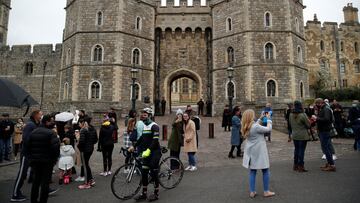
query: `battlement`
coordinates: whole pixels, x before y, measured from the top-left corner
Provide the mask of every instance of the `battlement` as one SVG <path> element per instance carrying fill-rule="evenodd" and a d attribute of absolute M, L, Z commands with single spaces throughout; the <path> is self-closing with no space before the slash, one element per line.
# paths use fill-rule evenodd
<path fill-rule="evenodd" d="M 61 56 L 62 46 L 62 44 L 56 44 L 55 46 L 52 44 L 37 44 L 35 45 L 14 45 L 10 47 L 11 46 L 1 46 L 0 49 L 0 55 L 4 55 L 6 54 L 14 56 L 19 56 L 24 55 L 29 56 L 27 55 L 42 56 L 47 56 L 56 55 Z"/>
<path fill-rule="evenodd" d="M 157 0 L 157 6 L 161 8 L 176 8 L 193 7 L 205 7 L 209 6 L 210 2 L 209 0 Z"/>

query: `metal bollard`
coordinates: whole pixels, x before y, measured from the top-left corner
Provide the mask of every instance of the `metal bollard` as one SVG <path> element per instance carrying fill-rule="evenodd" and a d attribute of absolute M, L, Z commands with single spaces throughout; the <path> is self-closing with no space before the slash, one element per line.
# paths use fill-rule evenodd
<path fill-rule="evenodd" d="M 209 139 L 214 139 L 214 123 L 209 123 Z"/>
<path fill-rule="evenodd" d="M 162 127 L 163 135 L 163 139 L 161 140 L 166 141 L 167 141 L 167 131 L 168 133 L 167 129 L 167 125 L 163 125 Z"/>

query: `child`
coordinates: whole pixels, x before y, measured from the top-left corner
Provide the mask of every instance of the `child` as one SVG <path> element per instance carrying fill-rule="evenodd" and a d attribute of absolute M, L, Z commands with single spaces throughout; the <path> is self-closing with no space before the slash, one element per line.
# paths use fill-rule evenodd
<path fill-rule="evenodd" d="M 71 146 L 69 138 L 64 138 L 63 141 L 62 145 L 60 148 L 60 155 L 59 166 L 58 166 L 60 170 L 59 177 L 59 184 L 63 184 L 63 180 L 64 174 L 71 174 L 71 169 L 74 165 L 74 161 L 73 156 L 75 153 L 75 151 L 73 147 Z"/>

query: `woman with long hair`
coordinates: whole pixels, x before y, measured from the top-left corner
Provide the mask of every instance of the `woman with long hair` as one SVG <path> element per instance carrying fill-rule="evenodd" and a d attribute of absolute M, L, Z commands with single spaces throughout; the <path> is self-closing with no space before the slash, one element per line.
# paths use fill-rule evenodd
<path fill-rule="evenodd" d="M 170 150 L 170 156 L 177 157 L 175 158 L 180 158 L 180 157 L 181 146 L 183 146 L 183 118 L 182 120 L 183 114 L 182 116 L 183 113 L 181 109 L 179 109 L 176 113 L 176 118 L 175 118 L 173 123 L 172 124 L 172 130 L 171 135 L 168 141 L 168 147 Z M 171 169 L 177 169 L 180 167 L 179 166 L 176 161 L 172 161 L 171 165 Z"/>
<path fill-rule="evenodd" d="M 272 122 L 270 119 L 270 114 L 267 114 L 267 126 L 262 126 L 260 123 L 265 114 L 262 114 L 261 118 L 257 121 L 255 121 L 255 112 L 250 109 L 244 112 L 242 118 L 242 127 L 241 129 L 242 135 L 246 140 L 244 152 L 243 165 L 246 168 L 250 169 L 249 179 L 250 187 L 250 197 L 253 198 L 256 196 L 255 186 L 257 170 L 262 169 L 263 175 L 264 197 L 270 197 L 275 195 L 275 193 L 270 191 L 269 188 L 270 173 L 269 170 L 270 165 L 269 162 L 269 157 L 265 139 L 263 134 L 271 132 L 272 128 Z"/>
<path fill-rule="evenodd" d="M 308 119 L 306 114 L 304 112 L 302 105 L 300 101 L 295 101 L 294 104 L 294 108 L 290 114 L 289 119 L 293 134 L 292 133 L 295 150 L 294 151 L 294 164 L 293 169 L 294 171 L 303 172 L 307 172 L 307 171 L 304 167 L 304 158 L 307 141 L 311 139 L 308 133 L 308 129 L 310 128 L 310 123 Z"/>
<path fill-rule="evenodd" d="M 183 125 L 184 133 L 184 152 L 186 152 L 188 156 L 189 164 L 189 165 L 185 170 L 193 171 L 197 171 L 195 155 L 197 151 L 197 150 L 196 129 L 195 124 L 190 118 L 189 114 L 188 113 L 184 113 L 183 116 L 184 127 Z"/>

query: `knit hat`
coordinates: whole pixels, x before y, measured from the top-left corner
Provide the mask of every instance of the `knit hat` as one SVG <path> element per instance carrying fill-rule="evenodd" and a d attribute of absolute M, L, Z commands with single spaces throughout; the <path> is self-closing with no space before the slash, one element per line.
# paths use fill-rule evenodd
<path fill-rule="evenodd" d="M 176 115 L 177 115 L 181 114 L 182 116 L 183 112 L 181 109 L 178 109 L 176 113 Z"/>

